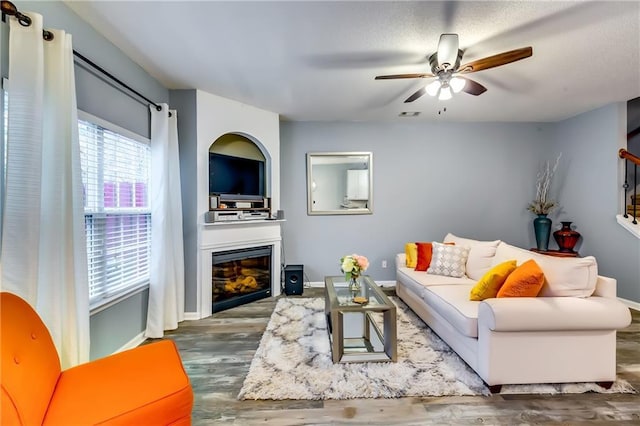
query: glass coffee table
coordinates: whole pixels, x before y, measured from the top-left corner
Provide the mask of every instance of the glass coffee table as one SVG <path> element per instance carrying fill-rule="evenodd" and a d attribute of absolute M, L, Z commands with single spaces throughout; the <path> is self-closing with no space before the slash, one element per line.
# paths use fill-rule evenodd
<path fill-rule="evenodd" d="M 325 310 L 332 353 L 333 363 L 361 362 L 397 362 L 396 307 L 369 276 L 360 277 L 361 289 L 355 293 L 349 290 L 348 284 L 342 276 L 327 276 L 325 280 Z M 363 304 L 353 302 L 354 296 L 364 297 L 367 301 Z"/>

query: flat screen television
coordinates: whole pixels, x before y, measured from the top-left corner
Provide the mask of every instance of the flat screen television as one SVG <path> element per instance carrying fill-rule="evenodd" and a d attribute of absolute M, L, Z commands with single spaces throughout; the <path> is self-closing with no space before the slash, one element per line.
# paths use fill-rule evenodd
<path fill-rule="evenodd" d="M 214 153 L 209 152 L 209 192 L 212 194 L 229 194 L 242 195 L 265 196 L 265 162 L 261 161 Z"/>

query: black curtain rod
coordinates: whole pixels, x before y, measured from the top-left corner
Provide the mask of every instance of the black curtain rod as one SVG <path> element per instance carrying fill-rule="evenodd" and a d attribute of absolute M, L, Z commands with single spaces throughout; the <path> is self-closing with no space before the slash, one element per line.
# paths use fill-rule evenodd
<path fill-rule="evenodd" d="M 155 107 L 157 111 L 162 111 L 162 106 L 157 104 L 146 97 L 126 84 L 110 73 L 83 55 L 78 52 L 74 49 L 73 52 L 74 56 L 80 59 L 88 64 L 93 68 L 125 88 Z"/>
<path fill-rule="evenodd" d="M 113 75 L 86 57 L 75 50 L 73 50 L 73 55 L 89 65 L 118 84 L 155 107 L 157 111 L 162 111 L 162 106 L 157 104 L 129 86 Z M 31 25 L 32 21 L 30 17 L 19 12 L 16 7 L 11 1 L 3 0 L 0 3 L 2 14 L 2 20 L 5 21 L 5 15 L 15 16 L 20 25 L 27 27 Z M 43 29 L 43 38 L 48 41 L 53 40 L 54 36 L 52 32 Z M 172 116 L 171 111 L 168 116 Z"/>

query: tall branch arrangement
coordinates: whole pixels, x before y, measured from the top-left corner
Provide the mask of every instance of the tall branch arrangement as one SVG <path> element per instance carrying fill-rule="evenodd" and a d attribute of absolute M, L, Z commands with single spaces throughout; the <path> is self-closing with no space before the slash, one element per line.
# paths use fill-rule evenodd
<path fill-rule="evenodd" d="M 553 168 L 548 160 L 544 168 L 537 173 L 536 186 L 536 196 L 533 202 L 528 205 L 528 210 L 536 214 L 549 214 L 557 205 L 556 201 L 549 198 L 549 192 L 553 177 L 559 164 L 562 153 L 560 153 L 556 159 Z"/>

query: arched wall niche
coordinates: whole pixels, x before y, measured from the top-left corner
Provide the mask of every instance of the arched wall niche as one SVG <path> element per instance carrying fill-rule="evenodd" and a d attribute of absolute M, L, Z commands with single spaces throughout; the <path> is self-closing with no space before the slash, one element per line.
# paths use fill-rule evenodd
<path fill-rule="evenodd" d="M 261 161 L 265 162 L 265 195 L 271 197 L 271 158 L 268 151 L 261 142 L 251 135 L 241 132 L 234 132 L 221 135 L 210 145 L 208 152 L 243 158 Z"/>

